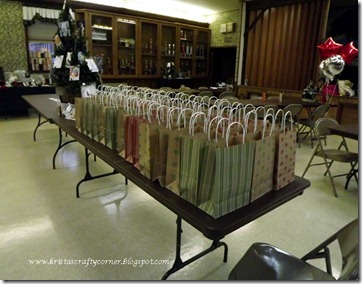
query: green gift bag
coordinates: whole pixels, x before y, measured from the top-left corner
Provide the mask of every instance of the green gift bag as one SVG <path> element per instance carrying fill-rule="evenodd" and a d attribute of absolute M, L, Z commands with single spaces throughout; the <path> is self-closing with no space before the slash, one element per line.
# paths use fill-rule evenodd
<path fill-rule="evenodd" d="M 214 179 L 215 157 L 216 149 L 219 147 L 226 147 L 226 141 L 227 140 L 223 139 L 225 133 L 223 133 L 225 128 L 225 122 L 227 123 L 226 127 L 230 123 L 230 119 L 220 116 L 216 116 L 209 121 L 208 137 L 208 142 L 205 144 L 204 149 L 202 164 L 202 170 L 201 170 L 199 186 L 198 190 L 197 205 L 202 205 L 211 200 L 213 191 L 212 190 Z M 213 132 L 212 127 L 214 123 L 217 123 Z M 222 126 L 222 128 L 219 127 Z"/>
<path fill-rule="evenodd" d="M 100 103 L 94 102 L 93 115 L 92 127 L 91 130 L 92 134 L 92 138 L 97 141 L 98 141 L 99 131 L 99 115 L 101 107 Z"/>
<path fill-rule="evenodd" d="M 245 142 L 245 129 L 241 123 L 237 122 L 232 122 L 228 127 L 226 137 L 226 147 L 216 147 L 215 154 L 212 186 L 210 194 L 210 199 L 199 205 L 200 208 L 215 218 L 219 217 L 233 211 L 250 203 L 250 193 L 252 178 L 253 165 L 255 150 L 255 144 Z M 237 136 L 233 139 L 229 138 L 231 127 L 233 127 L 237 125 L 242 128 L 243 132 L 241 136 L 241 144 L 229 145 L 229 140 L 236 141 L 233 143 L 238 143 Z"/>
<path fill-rule="evenodd" d="M 107 107 L 106 110 L 106 118 L 105 137 L 105 145 L 111 149 L 114 150 L 116 149 L 116 119 L 117 109 L 116 109 L 112 107 Z"/>
<path fill-rule="evenodd" d="M 199 181 L 203 165 L 202 164 L 203 157 L 204 151 L 204 147 L 207 142 L 207 133 L 205 133 L 207 123 L 206 116 L 205 112 L 196 112 L 191 115 L 189 126 L 189 131 L 188 135 L 183 136 L 181 143 L 180 178 L 180 196 L 191 203 L 197 206 L 197 201 Z M 195 123 L 198 117 L 203 117 L 204 131 L 202 132 L 195 133 Z"/>
<path fill-rule="evenodd" d="M 192 109 L 183 109 L 180 113 L 179 118 L 177 122 L 177 129 L 169 129 L 164 134 L 168 135 L 168 139 L 166 167 L 165 182 L 165 187 L 177 194 L 180 195 L 180 189 L 179 185 L 180 179 L 180 172 L 181 150 L 181 142 L 183 137 L 188 134 L 189 130 L 187 126 L 186 112 L 192 112 Z M 195 132 L 199 132 L 199 127 L 195 127 Z M 184 122 L 182 123 L 181 117 L 184 117 Z"/>
<path fill-rule="evenodd" d="M 99 107 L 98 120 L 98 142 L 105 144 L 105 140 L 106 122 L 106 111 L 107 107 L 101 104 Z"/>

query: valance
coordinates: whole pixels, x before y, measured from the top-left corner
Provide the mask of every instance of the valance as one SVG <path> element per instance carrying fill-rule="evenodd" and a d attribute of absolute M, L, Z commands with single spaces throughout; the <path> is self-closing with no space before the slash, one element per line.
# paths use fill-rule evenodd
<path fill-rule="evenodd" d="M 35 19 L 36 19 L 43 22 L 52 23 L 56 24 L 59 16 L 60 10 L 49 9 L 36 7 L 31 7 L 23 6 L 23 22 L 25 26 L 29 26 L 35 23 Z"/>

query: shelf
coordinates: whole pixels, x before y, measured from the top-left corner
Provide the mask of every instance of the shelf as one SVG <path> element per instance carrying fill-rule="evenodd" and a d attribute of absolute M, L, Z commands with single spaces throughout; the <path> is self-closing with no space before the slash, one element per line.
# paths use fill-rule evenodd
<path fill-rule="evenodd" d="M 97 55 L 103 56 L 103 69 L 108 71 L 107 75 L 101 74 L 102 78 L 110 78 L 114 79 L 129 78 L 135 78 L 139 79 L 146 78 L 160 78 L 164 75 L 167 62 L 174 62 L 175 74 L 181 70 L 184 76 L 204 78 L 208 76 L 198 76 L 202 73 L 208 74 L 209 68 L 208 64 L 210 41 L 210 30 L 204 26 L 192 24 L 186 25 L 174 22 L 167 22 L 134 15 L 122 15 L 114 13 L 105 13 L 93 10 L 83 9 L 81 10 L 76 10 L 76 19 L 81 20 L 84 25 L 85 38 L 92 39 L 89 43 L 89 54 L 94 57 Z M 135 69 L 124 68 L 120 69 L 120 66 L 129 66 L 130 63 Z M 152 74 L 143 71 L 150 67 L 152 70 Z"/>

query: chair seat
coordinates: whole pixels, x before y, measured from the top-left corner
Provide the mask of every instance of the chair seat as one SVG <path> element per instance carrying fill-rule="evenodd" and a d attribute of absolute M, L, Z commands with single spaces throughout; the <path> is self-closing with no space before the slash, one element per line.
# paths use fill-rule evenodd
<path fill-rule="evenodd" d="M 358 160 L 358 154 L 356 153 L 346 151 L 335 149 L 325 149 L 324 152 L 326 156 L 327 159 L 333 160 L 335 161 L 347 163 L 348 162 L 357 162 Z M 323 157 L 323 152 L 321 151 L 317 151 L 316 155 L 320 157 Z"/>
<path fill-rule="evenodd" d="M 274 246 L 264 243 L 254 243 L 235 266 L 229 275 L 229 280 L 336 280 L 333 276 L 286 252 Z"/>

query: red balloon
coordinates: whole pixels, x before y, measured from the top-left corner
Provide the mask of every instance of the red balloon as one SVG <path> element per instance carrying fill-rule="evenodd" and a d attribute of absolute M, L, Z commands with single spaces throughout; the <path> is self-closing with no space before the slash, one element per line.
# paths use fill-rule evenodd
<path fill-rule="evenodd" d="M 356 57 L 358 53 L 358 50 L 355 46 L 354 48 L 353 42 L 351 42 L 347 45 L 345 45 L 340 49 L 339 54 L 340 55 L 341 55 L 344 60 L 346 64 L 350 64 L 352 63 L 354 58 Z"/>
<path fill-rule="evenodd" d="M 337 55 L 339 51 L 342 47 L 344 45 L 334 42 L 334 40 L 330 37 L 322 44 L 317 46 L 317 47 L 319 50 L 320 56 L 322 60 L 326 59 L 332 56 Z"/>

